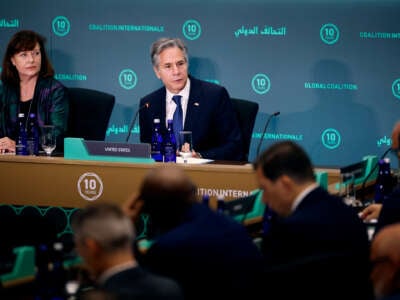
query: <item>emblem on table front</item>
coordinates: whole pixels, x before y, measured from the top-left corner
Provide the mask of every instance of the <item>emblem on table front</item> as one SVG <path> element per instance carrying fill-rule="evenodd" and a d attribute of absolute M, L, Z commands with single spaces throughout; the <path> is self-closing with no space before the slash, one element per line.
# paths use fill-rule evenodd
<path fill-rule="evenodd" d="M 78 191 L 82 198 L 88 201 L 93 201 L 97 199 L 102 195 L 103 189 L 103 183 L 101 179 L 97 174 L 89 172 L 82 174 L 79 179 L 77 185 Z"/>

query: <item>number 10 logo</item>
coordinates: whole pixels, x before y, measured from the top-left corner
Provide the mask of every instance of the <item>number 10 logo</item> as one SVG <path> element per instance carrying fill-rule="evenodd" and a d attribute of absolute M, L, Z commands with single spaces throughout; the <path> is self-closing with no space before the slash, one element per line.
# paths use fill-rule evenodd
<path fill-rule="evenodd" d="M 88 201 L 93 201 L 97 199 L 102 195 L 103 189 L 103 184 L 101 179 L 98 175 L 94 173 L 89 172 L 81 175 L 78 181 L 77 186 L 79 193 L 81 197 Z"/>

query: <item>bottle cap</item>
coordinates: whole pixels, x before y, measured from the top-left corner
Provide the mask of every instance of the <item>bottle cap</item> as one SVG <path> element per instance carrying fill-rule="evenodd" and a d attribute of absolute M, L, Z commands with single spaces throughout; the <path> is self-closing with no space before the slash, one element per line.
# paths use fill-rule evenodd
<path fill-rule="evenodd" d="M 63 246 L 62 242 L 55 242 L 53 245 L 54 250 L 58 251 L 62 251 L 63 250 Z"/>

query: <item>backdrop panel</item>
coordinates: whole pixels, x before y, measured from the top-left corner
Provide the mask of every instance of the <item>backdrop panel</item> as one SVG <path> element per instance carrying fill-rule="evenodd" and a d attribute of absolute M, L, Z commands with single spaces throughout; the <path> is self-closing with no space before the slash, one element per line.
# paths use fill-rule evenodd
<path fill-rule="evenodd" d="M 338 166 L 360 161 L 364 155 L 381 155 L 391 145 L 390 132 L 399 115 L 400 87 L 400 62 L 398 55 L 400 48 L 400 2 L 379 0 L 371 1 L 236 1 L 232 0 L 218 1 L 183 1 L 75 0 L 65 1 L 39 0 L 31 1 L 16 0 L 0 2 L 0 55 L 4 54 L 5 47 L 12 34 L 21 29 L 33 29 L 47 37 L 47 47 L 59 78 L 66 86 L 92 88 L 115 94 L 116 102 L 107 133 L 107 141 L 124 141 L 128 133 L 128 127 L 141 97 L 162 85 L 152 71 L 148 48 L 154 40 L 163 36 L 180 37 L 187 43 L 190 56 L 190 73 L 199 78 L 224 85 L 232 97 L 252 100 L 260 103 L 260 111 L 255 124 L 249 160 L 254 160 L 265 123 L 272 113 L 280 111 L 280 115 L 273 118 L 262 143 L 261 150 L 278 140 L 292 139 L 304 146 L 317 166 Z M 138 142 L 138 125 L 133 130 L 130 142 Z"/>

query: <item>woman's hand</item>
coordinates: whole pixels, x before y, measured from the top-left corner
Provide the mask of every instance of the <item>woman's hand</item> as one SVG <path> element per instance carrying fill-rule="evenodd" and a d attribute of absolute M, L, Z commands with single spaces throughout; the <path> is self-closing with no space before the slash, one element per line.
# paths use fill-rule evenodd
<path fill-rule="evenodd" d="M 0 138 L 0 154 L 9 153 L 15 153 L 15 149 L 16 149 L 15 145 L 15 141 L 7 137 L 2 137 L 4 138 Z"/>

